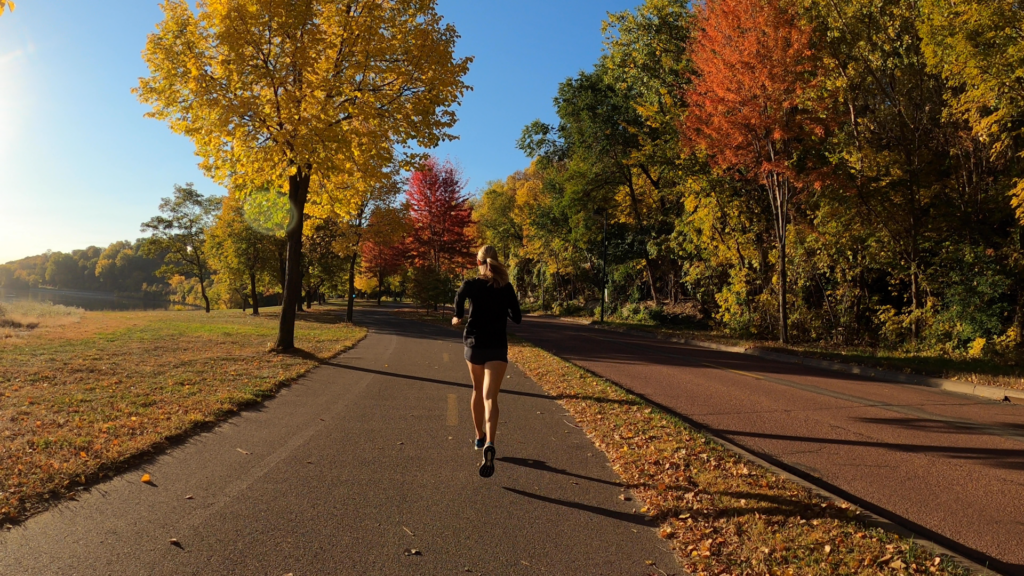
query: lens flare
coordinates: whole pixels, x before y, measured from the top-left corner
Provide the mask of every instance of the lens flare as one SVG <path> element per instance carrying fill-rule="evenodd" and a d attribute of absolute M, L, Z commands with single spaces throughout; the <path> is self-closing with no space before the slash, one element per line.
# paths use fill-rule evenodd
<path fill-rule="evenodd" d="M 246 221 L 257 231 L 266 235 L 283 236 L 297 218 L 297 212 L 291 204 L 284 193 L 265 188 L 251 192 L 246 196 L 243 206 Z"/>

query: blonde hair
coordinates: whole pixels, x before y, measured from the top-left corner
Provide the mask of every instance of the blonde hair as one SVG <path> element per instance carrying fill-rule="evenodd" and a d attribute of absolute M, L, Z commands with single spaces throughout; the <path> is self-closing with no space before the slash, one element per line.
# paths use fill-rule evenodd
<path fill-rule="evenodd" d="M 489 280 L 490 285 L 494 287 L 499 288 L 509 283 L 509 276 L 506 266 L 499 261 L 496 249 L 490 245 L 485 245 L 478 251 L 477 258 L 478 264 L 486 266 L 486 270 L 481 276 L 485 279 Z"/>

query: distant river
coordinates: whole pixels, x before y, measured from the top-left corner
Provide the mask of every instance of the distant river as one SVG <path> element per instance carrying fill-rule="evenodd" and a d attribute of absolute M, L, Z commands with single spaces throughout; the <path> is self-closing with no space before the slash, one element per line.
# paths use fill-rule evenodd
<path fill-rule="evenodd" d="M 12 302 L 22 300 L 36 301 L 76 307 L 91 311 L 106 310 L 166 310 L 175 304 L 169 301 L 138 297 L 138 298 L 121 296 L 110 293 L 83 291 L 40 289 L 35 289 L 27 291 L 11 291 L 0 288 L 0 302 Z"/>

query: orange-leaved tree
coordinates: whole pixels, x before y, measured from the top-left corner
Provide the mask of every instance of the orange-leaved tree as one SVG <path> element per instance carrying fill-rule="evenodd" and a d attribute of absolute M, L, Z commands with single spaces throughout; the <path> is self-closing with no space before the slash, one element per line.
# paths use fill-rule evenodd
<path fill-rule="evenodd" d="M 377 300 L 379 305 L 383 296 L 385 281 L 403 270 L 406 262 L 406 240 L 408 233 L 408 215 L 404 206 L 378 206 L 371 212 L 365 234 L 365 239 L 361 248 L 363 274 L 375 279 L 377 286 Z"/>
<path fill-rule="evenodd" d="M 164 0 L 164 18 L 142 52 L 151 76 L 141 79 L 136 94 L 153 109 L 147 116 L 169 122 L 171 129 L 193 140 L 204 172 L 232 190 L 286 188 L 295 216 L 288 230 L 287 268 L 277 350 L 294 348 L 295 308 L 301 296 L 302 231 L 307 202 L 321 190 L 339 190 L 338 179 L 375 180 L 393 164 L 394 150 L 414 145 L 430 148 L 452 137 L 447 131 L 457 122 L 453 109 L 468 87 L 463 81 L 471 59 L 453 56 L 458 32 L 437 13 L 434 0 L 202 0 L 194 11 L 186 0 Z"/>
<path fill-rule="evenodd" d="M 811 46 L 811 30 L 801 23 L 793 7 L 782 0 L 709 0 L 704 6 L 697 8 L 698 31 L 690 48 L 696 78 L 685 94 L 689 107 L 682 129 L 684 144 L 705 151 L 715 169 L 748 179 L 768 195 L 773 213 L 773 227 L 777 239 L 780 341 L 788 342 L 786 238 L 794 202 L 823 175 L 810 162 L 829 124 L 828 108 L 816 94 L 818 69 Z"/>

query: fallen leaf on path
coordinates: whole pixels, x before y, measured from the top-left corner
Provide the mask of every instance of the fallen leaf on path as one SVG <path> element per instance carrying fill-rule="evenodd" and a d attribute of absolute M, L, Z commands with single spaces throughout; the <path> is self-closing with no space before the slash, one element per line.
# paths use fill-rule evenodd
<path fill-rule="evenodd" d="M 414 533 L 404 526 L 402 526 L 403 530 L 404 530 L 411 536 L 415 536 Z"/>
<path fill-rule="evenodd" d="M 619 497 L 620 500 L 626 501 L 630 501 L 631 499 L 631 497 L 630 497 L 625 494 L 620 494 Z"/>
<path fill-rule="evenodd" d="M 422 554 L 420 550 L 408 548 L 404 550 L 404 555 L 407 556 L 421 556 Z"/>
<path fill-rule="evenodd" d="M 830 545 L 826 545 L 824 548 L 825 555 L 827 556 L 829 555 L 831 551 L 831 547 Z"/>
<path fill-rule="evenodd" d="M 401 442 L 401 441 L 396 444 L 401 445 L 405 444 L 403 443 L 405 442 Z"/>
<path fill-rule="evenodd" d="M 149 474 L 145 474 L 141 477 L 140 481 L 143 483 L 150 483 L 151 481 L 151 477 Z"/>
<path fill-rule="evenodd" d="M 190 500 L 194 499 L 194 496 L 191 494 L 187 495 L 185 497 L 186 500 Z"/>
<path fill-rule="evenodd" d="M 176 539 L 175 538 L 171 538 L 170 540 L 169 538 L 169 543 L 173 546 L 183 549 L 183 547 L 181 543 Z"/>
<path fill-rule="evenodd" d="M 235 449 L 245 455 L 249 455 L 252 453 L 239 448 L 237 448 Z"/>

